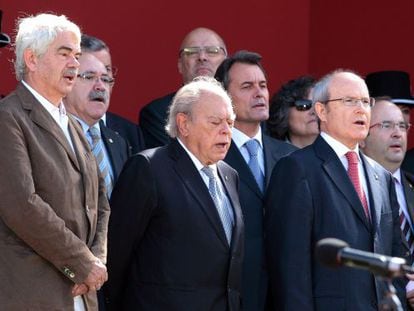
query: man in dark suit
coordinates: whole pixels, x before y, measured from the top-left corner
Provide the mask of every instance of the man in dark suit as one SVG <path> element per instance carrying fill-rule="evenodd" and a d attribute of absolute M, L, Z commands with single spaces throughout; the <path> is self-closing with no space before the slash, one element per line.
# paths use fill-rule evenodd
<path fill-rule="evenodd" d="M 268 283 L 264 246 L 263 217 L 263 197 L 274 165 L 281 158 L 297 148 L 287 143 L 273 139 L 266 135 L 263 135 L 260 124 L 269 118 L 269 94 L 266 75 L 261 63 L 261 56 L 256 53 L 245 51 L 240 51 L 231 56 L 226 58 L 218 68 L 215 77 L 228 92 L 232 99 L 236 115 L 235 125 L 232 131 L 232 142 L 225 161 L 239 172 L 240 181 L 239 196 L 245 224 L 245 253 L 243 265 L 242 284 L 243 311 L 257 311 L 264 310 L 265 306 Z M 249 143 L 253 140 L 257 141 L 258 153 L 257 158 L 258 167 L 253 163 L 254 159 L 250 154 Z M 255 179 L 257 169 L 260 178 Z"/>
<path fill-rule="evenodd" d="M 102 115 L 102 120 L 104 125 L 117 133 L 126 140 L 128 144 L 129 152 L 131 155 L 145 149 L 145 145 L 143 135 L 140 127 L 136 124 L 112 112 L 107 111 Z M 112 78 L 114 78 L 118 70 L 112 65 L 112 61 L 109 48 L 102 40 L 93 36 L 85 34 L 82 34 L 81 45 L 82 53 L 91 53 L 103 63 L 108 71 L 108 75 Z M 110 87 L 110 93 L 111 95 L 114 83 Z M 107 108 L 109 108 L 108 104 Z"/>
<path fill-rule="evenodd" d="M 196 28 L 186 35 L 182 43 L 179 51 L 178 66 L 178 70 L 182 77 L 184 85 L 198 76 L 214 76 L 216 70 L 227 54 L 226 46 L 222 38 L 215 31 L 205 28 Z M 174 92 L 151 102 L 141 110 L 139 118 L 139 123 L 142 129 L 147 149 L 150 148 L 166 145 L 170 140 L 165 128 L 167 121 L 169 107 L 176 92 Z"/>
<path fill-rule="evenodd" d="M 403 233 L 403 242 L 406 252 L 406 256 L 411 262 L 414 251 L 414 232 L 413 228 L 414 220 L 414 191 L 413 187 L 414 181 L 414 176 L 400 169 L 403 161 L 407 147 L 407 133 L 409 128 L 409 124 L 405 120 L 402 112 L 398 106 L 391 102 L 391 98 L 382 97 L 384 98 L 377 98 L 372 112 L 370 130 L 366 139 L 360 143 L 360 147 L 365 154 L 376 161 L 392 174 L 400 210 L 400 227 Z M 410 284 L 407 288 L 407 298 L 414 298 L 414 287 Z M 411 307 L 414 307 L 414 301 L 412 301 Z"/>
<path fill-rule="evenodd" d="M 353 248 L 393 256 L 401 257 L 403 253 L 398 217 L 398 205 L 396 201 L 390 174 L 378 164 L 368 162 L 365 156 L 359 152 L 358 143 L 367 137 L 370 124 L 371 107 L 375 101 L 369 97 L 367 86 L 362 78 L 352 72 L 339 70 L 322 78 L 313 88 L 313 98 L 315 111 L 320 121 L 321 134 L 312 145 L 294 152 L 277 163 L 273 171 L 265 201 L 266 216 L 265 221 L 266 243 L 274 306 L 274 310 L 346 310 L 361 311 L 378 310 L 378 304 L 383 296 L 384 282 L 367 271 L 352 268 L 342 267 L 335 270 L 321 265 L 313 256 L 315 244 L 321 239 L 331 237 L 343 240 Z M 405 304 L 405 290 L 400 288 L 399 294 Z"/>
<path fill-rule="evenodd" d="M 408 72 L 393 70 L 388 71 L 380 71 L 367 74 L 365 81 L 366 81 L 370 94 L 374 97 L 389 96 L 391 101 L 399 107 L 403 114 L 404 120 L 408 125 L 410 122 L 410 115 L 411 111 L 414 106 L 414 98 L 411 93 L 411 85 L 410 76 Z M 414 174 L 414 148 L 406 152 L 404 160 L 401 166 L 404 170 Z"/>
<path fill-rule="evenodd" d="M 241 310 L 241 269 L 243 252 L 244 228 L 237 190 L 238 186 L 238 174 L 223 161 L 231 142 L 231 132 L 234 116 L 230 98 L 217 81 L 211 78 L 201 77 L 179 89 L 172 104 L 167 129 L 173 140 L 166 146 L 144 151 L 130 158 L 120 176 L 111 200 L 113 210 L 110 221 L 108 239 L 108 255 L 110 280 L 106 288 L 109 310 L 201 310 L 210 311 Z"/>
<path fill-rule="evenodd" d="M 105 263 L 106 259 L 106 242 L 109 207 L 105 194 L 103 180 L 98 178 L 97 165 L 77 122 L 67 115 L 62 99 L 72 89 L 79 67 L 78 58 L 80 54 L 80 29 L 64 16 L 41 14 L 21 19 L 16 39 L 16 77 L 20 81 L 15 91 L 0 102 L 0 196 L 0 278 L 3 284 L 0 289 L 0 306 L 4 310 L 97 310 L 96 292 L 107 278 Z"/>
<path fill-rule="evenodd" d="M 85 53 L 80 56 L 78 60 L 80 64 L 78 77 L 71 92 L 65 97 L 64 102 L 67 109 L 79 122 L 97 160 L 104 178 L 106 177 L 107 194 L 109 198 L 114 184 L 124 165 L 129 156 L 127 143 L 120 135 L 104 125 L 101 119 L 108 107 L 109 103 L 109 94 L 113 79 L 108 74 L 107 70 L 102 62 L 92 54 Z M 99 153 L 95 152 L 96 148 L 102 151 L 102 158 L 99 160 Z M 103 143 L 100 148 L 95 144 L 100 144 Z"/>

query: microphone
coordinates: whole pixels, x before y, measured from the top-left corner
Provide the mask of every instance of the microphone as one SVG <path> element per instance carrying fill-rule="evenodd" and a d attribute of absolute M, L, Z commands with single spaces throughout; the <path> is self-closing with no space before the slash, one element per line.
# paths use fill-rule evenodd
<path fill-rule="evenodd" d="M 331 238 L 326 238 L 319 241 L 316 246 L 315 251 L 316 258 L 324 265 L 331 267 L 345 266 L 368 270 L 372 273 L 379 276 L 390 278 L 403 276 L 407 273 L 414 273 L 414 269 L 411 266 L 407 265 L 405 259 L 396 257 L 390 257 L 382 255 L 350 248 L 348 244 L 342 240 Z"/>

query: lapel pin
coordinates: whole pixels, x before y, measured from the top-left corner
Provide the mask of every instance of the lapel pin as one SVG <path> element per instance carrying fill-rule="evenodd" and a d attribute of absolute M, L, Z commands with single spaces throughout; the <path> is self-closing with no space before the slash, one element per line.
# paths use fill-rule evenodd
<path fill-rule="evenodd" d="M 379 176 L 376 174 L 374 174 L 374 178 L 377 180 L 379 180 Z"/>
<path fill-rule="evenodd" d="M 113 143 L 113 140 L 110 138 L 108 139 L 109 143 Z"/>
<path fill-rule="evenodd" d="M 226 174 L 225 179 L 227 182 L 228 180 L 228 176 Z"/>

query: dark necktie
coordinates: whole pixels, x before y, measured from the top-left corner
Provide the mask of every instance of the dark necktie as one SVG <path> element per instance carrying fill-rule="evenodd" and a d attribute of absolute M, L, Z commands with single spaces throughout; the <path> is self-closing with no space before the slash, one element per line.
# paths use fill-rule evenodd
<path fill-rule="evenodd" d="M 407 243 L 410 250 L 411 255 L 413 254 L 414 250 L 414 237 L 412 229 L 410 224 L 403 210 L 402 209 L 401 204 L 399 204 L 399 213 L 400 227 L 403 235 Z M 400 186 L 399 182 L 394 176 L 393 179 L 395 185 L 395 189 L 397 192 L 397 187 Z"/>
<path fill-rule="evenodd" d="M 364 212 L 368 220 L 370 220 L 370 216 L 369 209 L 365 193 L 364 192 L 361 187 L 360 182 L 358 170 L 358 157 L 356 153 L 352 151 L 350 151 L 345 154 L 348 162 L 348 174 L 352 182 L 361 202 L 364 210 Z"/>
<path fill-rule="evenodd" d="M 230 204 L 224 194 L 222 194 L 219 187 L 215 176 L 214 175 L 213 170 L 207 166 L 202 168 L 202 171 L 208 176 L 209 180 L 209 187 L 208 185 L 209 192 L 213 200 L 217 210 L 225 232 L 227 240 L 230 246 L 234 220 L 233 219 L 231 208 Z"/>
<path fill-rule="evenodd" d="M 100 134 L 99 130 L 95 127 L 90 127 L 88 131 L 92 141 L 91 149 L 95 157 L 99 167 L 99 169 L 104 179 L 108 198 L 110 197 L 113 187 L 113 181 L 109 169 L 109 164 L 104 152 L 103 148 L 103 143 Z"/>
<path fill-rule="evenodd" d="M 261 191 L 264 192 L 264 176 L 261 170 L 258 159 L 258 153 L 260 146 L 259 142 L 255 139 L 249 139 L 245 144 L 246 147 L 248 151 L 250 158 L 248 164 L 253 175 Z"/>

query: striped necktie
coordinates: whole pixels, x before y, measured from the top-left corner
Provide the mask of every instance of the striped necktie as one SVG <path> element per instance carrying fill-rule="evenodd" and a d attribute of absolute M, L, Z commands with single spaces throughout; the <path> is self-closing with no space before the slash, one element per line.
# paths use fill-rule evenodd
<path fill-rule="evenodd" d="M 355 189 L 358 195 L 364 210 L 364 212 L 368 220 L 370 220 L 370 214 L 368 205 L 365 193 L 364 192 L 361 187 L 360 182 L 358 170 L 358 162 L 359 160 L 357 155 L 356 152 L 350 151 L 345 154 L 348 162 L 348 174 Z"/>
<path fill-rule="evenodd" d="M 113 182 L 112 177 L 110 173 L 108 160 L 104 152 L 104 148 L 100 133 L 100 132 L 95 126 L 88 128 L 88 132 L 91 138 L 92 142 L 91 148 L 94 155 L 98 164 L 99 169 L 105 182 L 105 186 L 107 193 L 107 197 L 109 198 L 111 194 L 113 187 Z"/>
<path fill-rule="evenodd" d="M 201 169 L 206 175 L 209 179 L 209 187 L 208 185 L 209 192 L 213 200 L 217 210 L 225 232 L 228 243 L 231 244 L 231 240 L 233 227 L 234 223 L 234 217 L 231 205 L 226 196 L 222 194 L 219 187 L 215 176 L 211 167 L 206 166 Z"/>
<path fill-rule="evenodd" d="M 414 252 L 414 236 L 411 225 L 406 216 L 401 206 L 401 204 L 399 204 L 399 213 L 400 227 L 403 235 L 408 245 L 410 252 L 412 256 Z M 400 186 L 398 179 L 397 180 L 394 176 L 393 179 L 396 188 Z"/>

